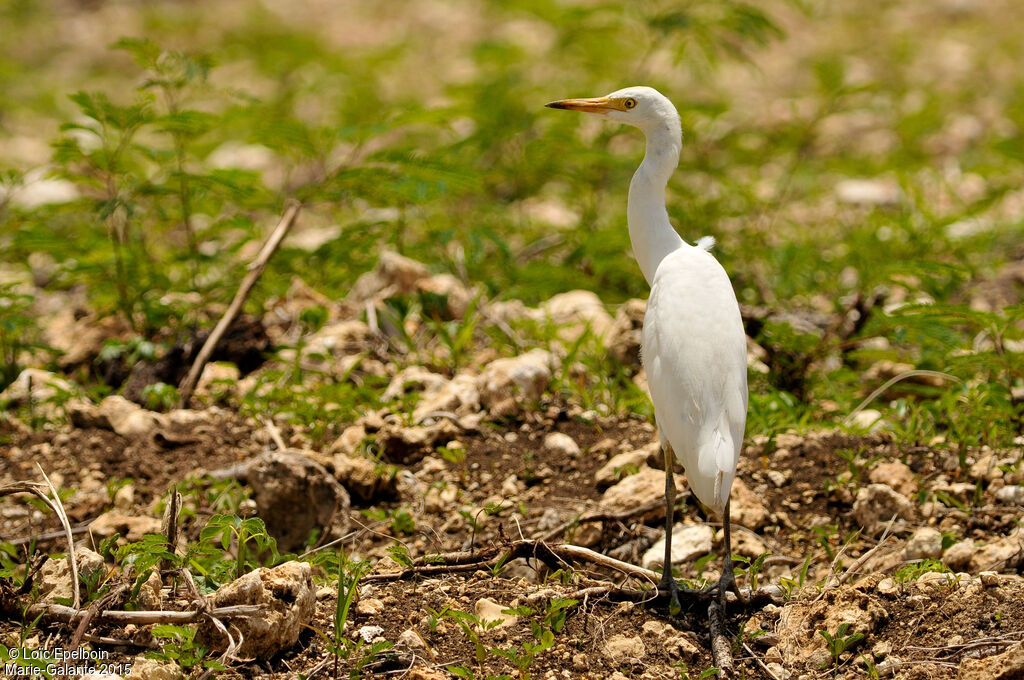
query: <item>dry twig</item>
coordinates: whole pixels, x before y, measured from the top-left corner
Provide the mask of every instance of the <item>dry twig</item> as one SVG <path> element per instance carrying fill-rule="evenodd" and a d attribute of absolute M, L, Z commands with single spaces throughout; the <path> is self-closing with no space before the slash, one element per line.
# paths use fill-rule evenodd
<path fill-rule="evenodd" d="M 207 339 L 196 358 L 180 388 L 179 408 L 184 408 L 188 404 L 202 371 L 220 340 L 242 308 L 252 289 L 260 277 L 266 265 L 294 223 L 299 213 L 301 205 L 296 201 L 289 201 L 288 206 L 280 221 L 268 238 L 258 255 L 249 266 L 249 270 L 229 306 Z"/>

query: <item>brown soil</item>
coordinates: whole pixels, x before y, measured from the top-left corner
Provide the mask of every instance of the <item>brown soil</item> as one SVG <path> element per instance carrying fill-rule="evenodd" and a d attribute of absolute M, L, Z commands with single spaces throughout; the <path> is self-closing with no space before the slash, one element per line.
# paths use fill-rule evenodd
<path fill-rule="evenodd" d="M 899 657 L 899 677 L 953 678 L 962 659 L 996 655 L 1024 636 L 1024 584 L 1011 575 L 985 584 L 967 577 L 944 587 L 918 586 L 913 578 L 883 593 L 872 569 L 892 577 L 904 563 L 901 553 L 883 550 L 820 604 L 815 586 L 829 575 L 836 552 L 858 528 L 851 514 L 852 501 L 873 460 L 904 460 L 923 486 L 944 472 L 950 453 L 923 447 L 900 447 L 885 435 L 828 434 L 790 437 L 783 452 L 752 445 L 741 462 L 740 479 L 762 499 L 772 518 L 758 534 L 772 552 L 760 582 L 796 579 L 807 560 L 806 588 L 782 607 L 731 609 L 727 627 L 735 637 L 734 655 L 745 678 L 771 678 L 764 665 L 775 660 L 786 611 L 808 610 L 812 628 L 829 629 L 828 612 L 858 592 L 882 612 L 857 647 L 826 668 L 811 666 L 790 669 L 811 677 L 863 677 L 869 672 L 865 664 Z M 374 501 L 376 508 L 411 508 L 417 527 L 413 536 L 398 536 L 413 556 L 495 546 L 508 539 L 535 538 L 599 505 L 601 493 L 592 475 L 611 453 L 587 454 L 607 439 L 642 447 L 656 436 L 647 422 L 609 418 L 592 425 L 567 416 L 556 404 L 503 423 L 490 423 L 458 437 L 468 451 L 463 462 L 437 465 L 434 455 L 397 468 L 420 474 L 425 482 L 455 484 L 463 491 L 457 505 L 479 509 L 503 500 L 497 512 L 476 512 L 476 526 L 452 507 L 430 513 L 420 499 L 397 494 Z M 101 429 L 26 430 L 5 426 L 0 483 L 37 478 L 37 463 L 65 487 L 89 491 L 71 496 L 65 504 L 73 523 L 82 526 L 112 506 L 105 482 L 132 478 L 135 492 L 131 514 L 155 516 L 155 504 L 172 484 L 203 471 L 224 468 L 245 460 L 268 446 L 264 427 L 225 411 L 203 426 L 165 430 L 132 441 Z M 551 597 L 565 596 L 618 578 L 605 570 L 584 565 L 569 579 L 518 559 L 497 576 L 486 570 L 363 586 L 359 598 L 384 602 L 380 613 L 353 612 L 347 631 L 376 624 L 391 643 L 411 628 L 426 646 L 413 651 L 397 646 L 362 670 L 367 677 L 380 677 L 410 667 L 425 669 L 410 677 L 452 677 L 438 668 L 463 664 L 481 678 L 514 672 L 510 660 L 489 652 L 478 664 L 475 645 L 451 617 L 432 622 L 431 613 L 456 610 L 473 613 L 476 601 L 486 597 L 509 607 L 530 604 L 538 621 Z M 672 618 L 663 607 L 593 599 L 572 608 L 553 648 L 539 653 L 529 667 L 530 677 L 611 677 L 616 670 L 629 677 L 695 677 L 712 665 L 706 610 L 697 605 Z M 285 678 L 308 672 L 329 657 L 320 634 L 329 634 L 336 601 L 324 590 L 312 626 L 292 649 L 264 663 L 234 663 L 220 677 Z M 899 533 L 904 540 L 916 526 L 956 524 L 962 536 L 983 544 L 1006 535 L 1021 519 L 1021 507 L 995 505 L 983 482 L 981 505 L 949 509 L 929 521 L 915 502 L 915 516 Z M 635 518 L 602 522 L 586 541 L 595 550 L 609 553 L 626 544 L 631 551 L 615 553 L 635 561 L 658 534 L 659 520 L 642 523 Z M 0 504 L 0 540 L 11 541 L 58 530 L 57 522 L 27 510 L 22 497 L 6 497 Z M 387 522 L 370 521 L 360 507 L 352 507 L 352 526 L 363 527 L 348 537 L 345 550 L 377 562 L 394 542 Z M 526 617 L 515 625 L 479 634 L 486 649 L 521 649 L 534 638 Z M 543 436 L 556 431 L 570 435 L 585 453 L 559 461 L 542 451 Z M 89 635 L 105 637 L 112 657 L 130 660 L 146 650 L 128 641 L 122 648 L 108 642 L 127 635 L 115 625 L 96 624 Z M 868 535 L 853 537 L 834 569 L 838 574 L 878 542 Z M 642 641 L 642 655 L 613 658 L 606 644 L 617 635 Z M 43 623 L 35 634 L 66 643 L 73 631 L 65 626 Z M 709 521 L 691 501 L 676 520 Z M 501 485 L 511 475 L 527 484 L 511 499 Z M 16 636 L 22 625 L 14 617 L 0 624 L 3 633 Z M 1015 575 L 1020 560 L 1008 560 L 996 568 Z M 683 578 L 697 577 L 693 561 L 680 569 Z M 343 676 L 353 669 L 353 660 L 340 661 Z M 333 675 L 333 663 L 321 668 L 319 678 Z M 42 545 L 61 551 L 59 538 Z M 716 560 L 704 567 L 713 578 Z"/>

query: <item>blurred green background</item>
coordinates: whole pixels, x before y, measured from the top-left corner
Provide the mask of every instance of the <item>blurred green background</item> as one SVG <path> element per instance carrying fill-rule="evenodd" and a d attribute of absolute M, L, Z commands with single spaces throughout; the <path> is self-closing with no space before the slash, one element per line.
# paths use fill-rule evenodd
<path fill-rule="evenodd" d="M 332 298 L 341 298 L 387 247 L 483 288 L 488 298 L 538 302 L 575 287 L 593 290 L 610 306 L 648 292 L 630 253 L 625 225 L 626 187 L 644 147 L 637 131 L 544 109 L 553 98 L 599 95 L 634 83 L 655 86 L 677 103 L 683 122 L 685 151 L 669 189 L 669 214 L 688 241 L 708 234 L 756 323 L 748 328 L 767 352 L 767 373 L 754 375 L 751 423 L 765 431 L 843 418 L 886 374 L 864 377 L 881 360 L 959 377 L 916 386 L 879 400 L 895 427 L 911 440 L 946 434 L 966 444 L 1010 441 L 1019 434 L 1024 371 L 1019 358 L 1024 214 L 1024 14 L 1013 0 L 829 1 L 642 0 L 638 2 L 473 0 L 133 2 L 6 0 L 0 7 L 0 284 L 6 292 L 3 324 L 4 380 L 9 382 L 31 344 L 31 290 L 18 285 L 30 274 L 44 290 L 82 290 L 93 309 L 130 318 L 140 336 L 153 336 L 182 315 L 168 292 L 209 303 L 228 300 L 255 248 L 291 196 L 307 206 L 295 236 L 275 258 L 250 307 L 287 289 L 293 275 Z"/>

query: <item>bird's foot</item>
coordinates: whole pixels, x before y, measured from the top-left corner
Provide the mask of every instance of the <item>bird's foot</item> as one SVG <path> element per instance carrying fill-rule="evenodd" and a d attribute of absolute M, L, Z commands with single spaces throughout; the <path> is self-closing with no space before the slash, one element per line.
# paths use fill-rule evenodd
<path fill-rule="evenodd" d="M 679 596 L 680 591 L 679 586 L 672 576 L 669 569 L 665 569 L 662 577 L 658 585 L 658 589 L 659 593 L 668 593 L 669 597 L 669 615 L 676 616 L 680 613 L 682 609 Z"/>
<path fill-rule="evenodd" d="M 711 588 L 716 588 L 719 594 L 719 600 L 724 613 L 726 606 L 726 592 L 731 591 L 734 593 L 738 603 L 742 606 L 749 603 L 749 598 L 742 593 L 736 582 L 734 571 L 730 559 L 730 563 L 726 564 L 721 576 L 716 586 L 711 586 Z"/>

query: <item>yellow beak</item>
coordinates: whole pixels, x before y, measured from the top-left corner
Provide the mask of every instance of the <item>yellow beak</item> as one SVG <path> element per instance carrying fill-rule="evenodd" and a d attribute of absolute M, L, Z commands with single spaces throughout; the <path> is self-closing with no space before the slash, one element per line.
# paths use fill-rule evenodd
<path fill-rule="evenodd" d="M 598 97 L 596 98 L 589 98 L 567 99 L 550 102 L 544 106 L 551 108 L 570 110 L 593 113 L 604 113 L 613 110 L 625 111 L 624 100 L 614 99 L 610 99 L 607 97 Z"/>

